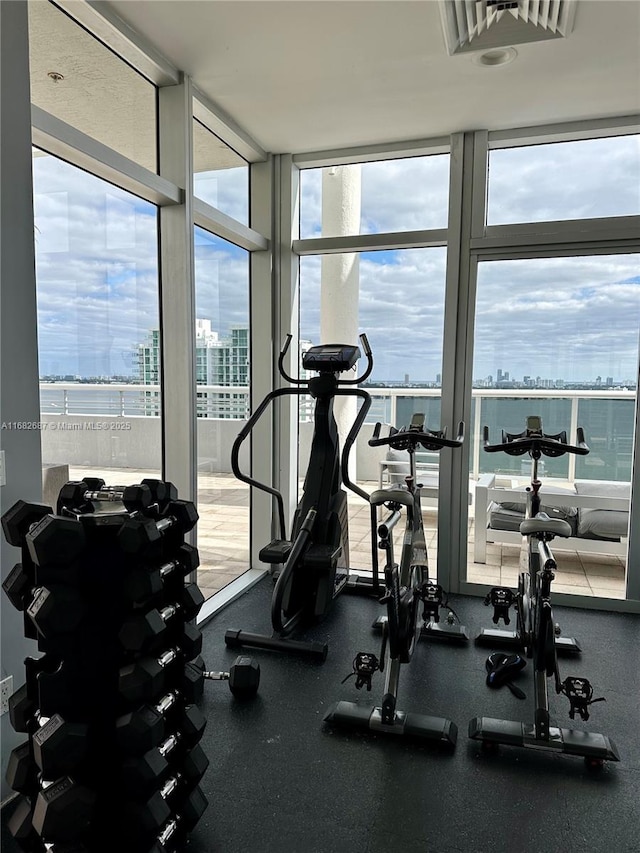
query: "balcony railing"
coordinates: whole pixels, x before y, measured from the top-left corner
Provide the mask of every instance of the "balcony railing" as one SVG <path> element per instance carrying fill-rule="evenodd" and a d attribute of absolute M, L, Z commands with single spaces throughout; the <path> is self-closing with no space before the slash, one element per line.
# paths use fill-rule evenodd
<path fill-rule="evenodd" d="M 472 415 L 467 430 L 467 440 L 471 441 L 470 458 L 470 474 L 474 479 L 498 466 L 506 473 L 526 473 L 519 458 L 488 459 L 481 451 L 482 425 L 488 424 L 493 435 L 498 436 L 501 428 L 517 431 L 527 414 L 541 414 L 548 430 L 566 429 L 572 437 L 578 425 L 584 426 L 593 453 L 580 460 L 571 455 L 549 461 L 547 474 L 572 481 L 577 477 L 587 479 L 630 480 L 636 390 L 474 389 L 472 393 Z M 40 386 L 42 415 L 153 418 L 160 415 L 160 385 L 151 385 L 56 382 L 43 382 Z M 396 425 L 408 423 L 414 411 L 424 411 L 427 423 L 434 427 L 440 424 L 441 388 L 368 388 L 373 399 L 366 423 L 379 421 Z M 247 420 L 249 413 L 249 390 L 248 386 L 197 385 L 197 416 L 204 420 Z M 312 400 L 302 397 L 301 402 L 300 421 L 310 421 L 312 414 Z"/>

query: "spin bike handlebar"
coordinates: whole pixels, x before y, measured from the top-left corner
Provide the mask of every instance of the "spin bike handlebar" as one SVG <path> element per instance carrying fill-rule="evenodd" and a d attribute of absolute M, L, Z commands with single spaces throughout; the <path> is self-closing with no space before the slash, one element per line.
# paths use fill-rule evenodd
<path fill-rule="evenodd" d="M 576 437 L 576 445 L 571 445 L 567 442 L 566 431 L 555 434 L 533 433 L 527 430 L 519 434 L 511 434 L 502 429 L 502 442 L 494 445 L 489 443 L 489 427 L 485 425 L 483 429 L 483 449 L 487 452 L 504 452 L 510 455 L 522 455 L 526 453 L 537 455 L 542 454 L 551 457 L 558 457 L 567 453 L 578 455 L 587 455 L 590 451 L 585 439 L 583 428 L 577 426 Z"/>
<path fill-rule="evenodd" d="M 444 447 L 460 447 L 464 441 L 464 422 L 460 421 L 458 425 L 457 437 L 451 440 L 446 437 L 447 428 L 438 431 L 410 429 L 398 430 L 391 426 L 389 436 L 380 438 L 381 423 L 377 422 L 374 428 L 373 437 L 367 442 L 371 446 L 388 445 L 397 450 L 404 450 L 411 446 L 415 448 L 419 445 L 430 451 L 438 451 Z"/>
<path fill-rule="evenodd" d="M 359 338 L 363 350 L 367 358 L 367 367 L 362 375 L 352 379 L 338 379 L 338 385 L 354 385 L 364 381 L 371 374 L 374 364 L 371 349 L 366 334 L 362 333 Z M 297 379 L 288 375 L 284 366 L 284 359 L 289 348 L 292 338 L 292 334 L 288 333 L 280 353 L 278 361 L 278 369 L 282 377 L 291 384 L 298 385 L 307 385 L 310 379 Z"/>

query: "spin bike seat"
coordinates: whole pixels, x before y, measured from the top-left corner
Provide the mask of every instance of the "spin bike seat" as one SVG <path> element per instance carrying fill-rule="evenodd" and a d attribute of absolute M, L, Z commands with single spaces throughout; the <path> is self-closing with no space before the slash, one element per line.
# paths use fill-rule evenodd
<path fill-rule="evenodd" d="M 414 502 L 413 495 L 407 489 L 395 488 L 387 488 L 385 489 L 378 489 L 371 493 L 370 498 L 370 504 L 375 505 L 384 504 L 388 502 L 395 502 L 407 506 L 412 506 Z"/>
<path fill-rule="evenodd" d="M 489 687 L 498 688 L 506 684 L 526 666 L 526 660 L 519 654 L 507 654 L 500 652 L 490 654 L 486 661 L 486 665 L 487 673 L 486 682 Z"/>
<path fill-rule="evenodd" d="M 524 536 L 540 533 L 544 533 L 569 538 L 572 534 L 571 526 L 565 521 L 561 519 L 553 519 L 543 512 L 539 512 L 534 518 L 523 521 L 520 526 L 520 533 Z"/>

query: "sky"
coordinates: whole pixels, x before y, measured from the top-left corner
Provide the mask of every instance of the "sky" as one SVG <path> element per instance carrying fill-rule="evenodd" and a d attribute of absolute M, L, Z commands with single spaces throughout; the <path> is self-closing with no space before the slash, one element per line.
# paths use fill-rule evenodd
<path fill-rule="evenodd" d="M 132 375 L 136 347 L 158 323 L 157 213 L 153 206 L 53 157 L 34 157 L 40 375 Z M 611 255 L 590 257 L 484 262 L 479 267 L 473 379 L 482 379 L 502 368 L 519 380 L 525 375 L 572 381 L 593 381 L 597 375 L 620 381 L 636 378 L 640 313 L 640 256 Z M 640 213 L 640 137 L 619 138 L 490 152 L 488 224 Z M 359 330 L 367 333 L 374 353 L 376 381 L 434 381 L 442 369 L 445 269 L 446 256 L 443 247 L 362 253 L 359 258 Z M 448 196 L 448 154 L 361 165 L 361 234 L 446 227 Z M 223 338 L 233 326 L 248 323 L 249 254 L 196 228 L 196 315 L 208 319 Z M 246 222 L 247 170 L 234 168 L 225 174 L 201 176 L 195 186 L 226 213 Z M 301 336 L 318 341 L 321 276 L 321 258 L 302 257 L 300 275 Z M 301 237 L 321 234 L 321 171 L 304 171 L 301 180 Z"/>

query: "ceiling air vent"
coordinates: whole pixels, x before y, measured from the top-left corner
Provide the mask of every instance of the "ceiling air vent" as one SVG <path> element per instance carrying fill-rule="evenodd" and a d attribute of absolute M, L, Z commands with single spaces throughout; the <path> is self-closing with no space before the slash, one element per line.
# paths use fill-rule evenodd
<path fill-rule="evenodd" d="M 573 26 L 576 0 L 440 0 L 440 10 L 448 53 L 452 55 L 466 52 L 487 50 L 543 40 L 563 38 L 569 35 Z"/>

